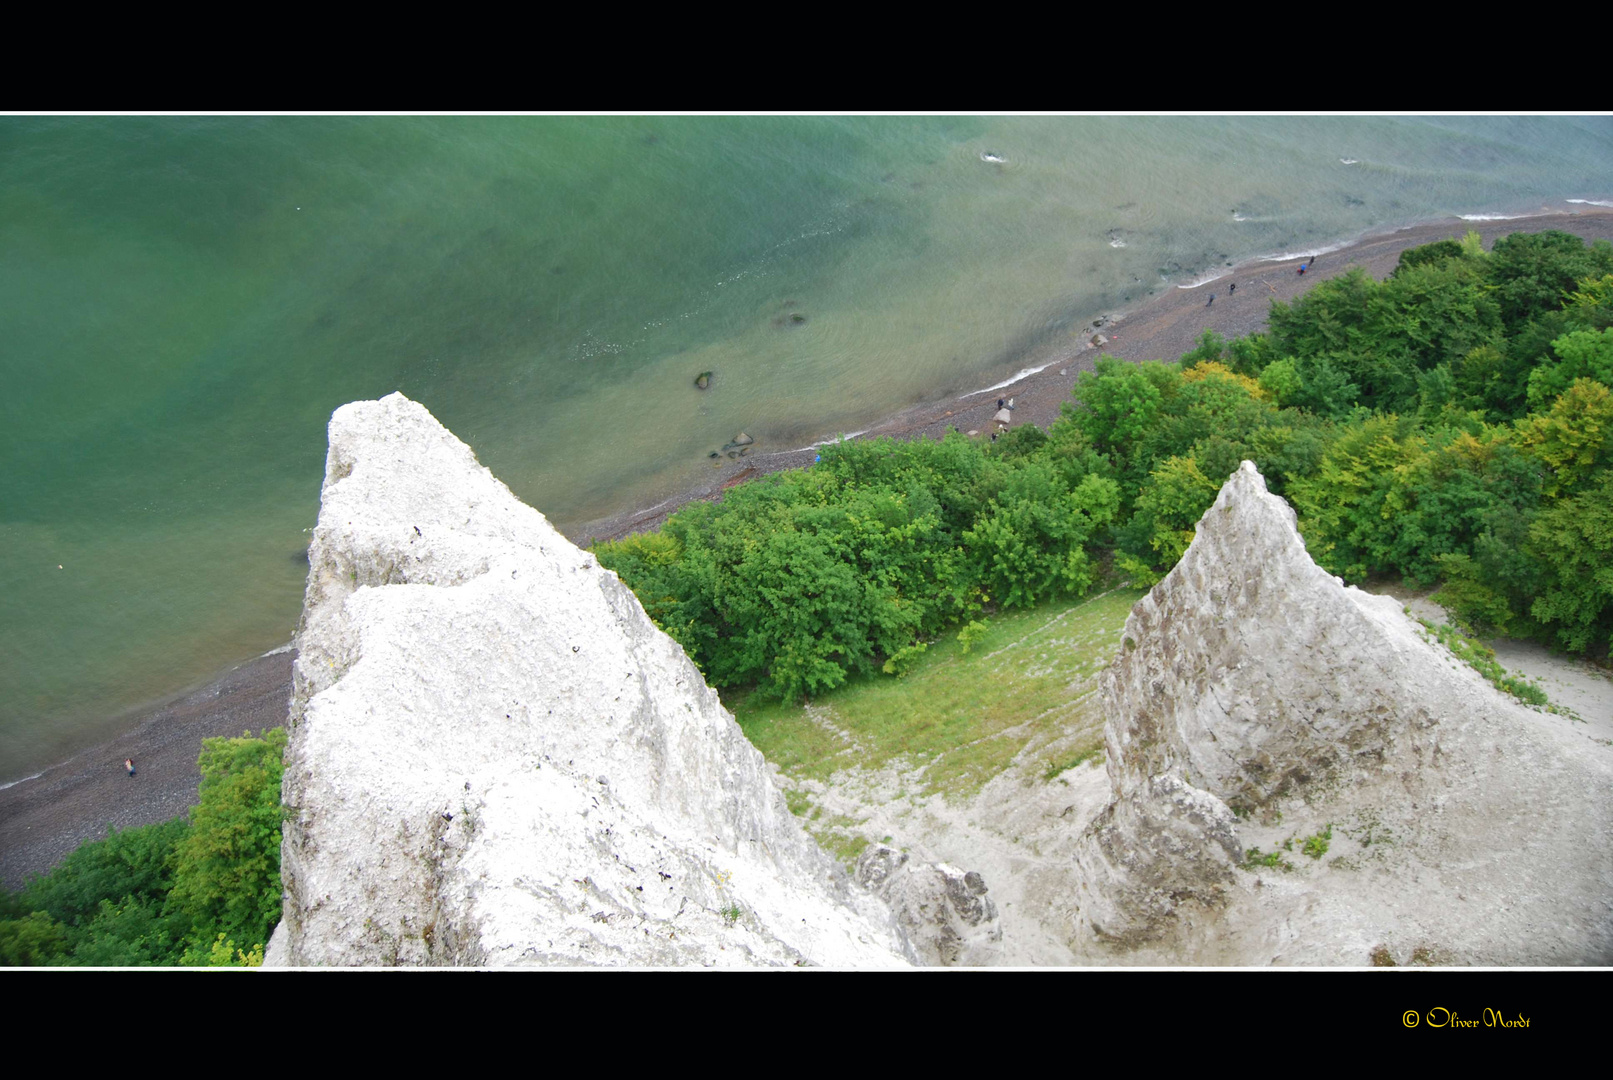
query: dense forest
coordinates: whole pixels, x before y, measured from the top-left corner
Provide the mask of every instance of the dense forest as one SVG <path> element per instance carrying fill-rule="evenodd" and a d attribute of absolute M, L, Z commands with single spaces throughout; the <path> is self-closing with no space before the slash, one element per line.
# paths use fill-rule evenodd
<path fill-rule="evenodd" d="M 1485 253 L 1476 234 L 1405 251 L 1390 278 L 1378 283 L 1358 269 L 1317 285 L 1292 304 L 1273 303 L 1267 332 L 1227 342 L 1209 332 L 1177 363 L 1098 360 L 1048 430 L 1018 426 L 994 443 L 953 434 L 942 440 L 841 442 L 824 448 L 818 464 L 733 488 L 720 503 L 690 503 L 654 532 L 596 546 L 598 559 L 631 586 L 657 624 L 681 644 L 714 687 L 750 687 L 787 700 L 830 691 L 855 673 L 902 673 L 940 633 L 977 638 L 991 612 L 1087 592 L 1108 571 L 1147 586 L 1171 570 L 1226 477 L 1248 458 L 1295 508 L 1307 547 L 1319 564 L 1352 582 L 1387 573 L 1419 586 L 1442 585 L 1436 598 L 1477 631 L 1527 638 L 1605 663 L 1613 620 L 1613 245 L 1553 232 L 1509 235 Z M 199 804 L 186 819 L 118 832 L 81 847 L 52 872 L 0 898 L 0 964 L 183 965 L 257 964 L 280 913 L 281 731 L 205 743 Z"/>

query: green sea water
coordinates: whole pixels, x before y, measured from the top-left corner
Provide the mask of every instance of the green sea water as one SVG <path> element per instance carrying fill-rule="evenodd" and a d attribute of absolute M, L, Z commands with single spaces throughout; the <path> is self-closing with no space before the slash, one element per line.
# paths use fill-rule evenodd
<path fill-rule="evenodd" d="M 1613 200 L 1613 118 L 861 118 L 853 117 L 73 118 L 0 117 L 0 783 L 25 775 L 117 731 L 125 713 L 288 641 L 297 620 L 306 566 L 299 558 L 317 514 L 328 414 L 343 402 L 401 391 L 424 404 L 519 495 L 564 529 L 666 497 L 714 468 L 706 455 L 743 429 L 767 452 L 862 429 L 903 405 L 989 385 L 1058 355 L 1093 315 L 1135 308 L 1158 290 L 1194 284 L 1245 258 L 1317 251 L 1377 228 L 1464 214 L 1526 213 L 1566 199 Z M 703 370 L 717 373 L 709 392 L 691 386 Z"/>

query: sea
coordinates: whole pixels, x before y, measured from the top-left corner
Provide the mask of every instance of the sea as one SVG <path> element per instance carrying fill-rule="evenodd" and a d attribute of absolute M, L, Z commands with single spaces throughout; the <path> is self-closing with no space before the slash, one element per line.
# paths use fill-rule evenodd
<path fill-rule="evenodd" d="M 906 406 L 995 384 L 1070 350 L 1093 316 L 1129 312 L 1163 290 L 1204 285 L 1243 260 L 1324 252 L 1365 233 L 1412 223 L 1530 213 L 1567 200 L 1613 206 L 1613 116 L 1023 117 L 1019 116 L 856 116 L 0 117 L 0 783 L 16 781 L 120 731 L 132 713 L 288 642 L 298 620 L 333 408 L 399 391 L 424 404 L 520 497 L 564 530 L 664 499 L 712 474 L 711 452 L 744 430 L 762 452 L 797 448 L 864 428 Z"/>

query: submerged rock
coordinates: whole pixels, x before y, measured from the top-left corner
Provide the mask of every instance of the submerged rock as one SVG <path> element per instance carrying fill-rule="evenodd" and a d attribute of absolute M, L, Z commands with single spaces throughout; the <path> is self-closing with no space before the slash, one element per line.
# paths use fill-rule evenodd
<path fill-rule="evenodd" d="M 1464 963 L 1608 963 L 1613 948 L 1613 756 L 1562 718 L 1526 709 L 1427 639 L 1395 600 L 1349 588 L 1310 560 L 1287 502 L 1269 493 L 1252 463 L 1246 461 L 1224 486 L 1178 565 L 1131 611 L 1118 657 L 1102 678 L 1110 804 L 1085 832 L 1078 847 L 1078 923 L 1090 940 L 1192 963 L 1366 963 L 1372 949 L 1385 941 Z"/>
<path fill-rule="evenodd" d="M 708 389 L 711 383 L 713 373 L 709 371 L 700 373 L 696 378 L 694 385 L 699 389 L 703 390 Z"/>
<path fill-rule="evenodd" d="M 270 965 L 579 965 L 616 964 L 896 966 L 915 959 L 887 910 L 817 848 L 791 815 L 763 760 L 678 646 L 652 624 L 628 588 L 516 498 L 420 405 L 395 395 L 345 406 L 332 415 L 327 470 L 299 632 L 284 786 L 283 919 L 268 950 Z"/>

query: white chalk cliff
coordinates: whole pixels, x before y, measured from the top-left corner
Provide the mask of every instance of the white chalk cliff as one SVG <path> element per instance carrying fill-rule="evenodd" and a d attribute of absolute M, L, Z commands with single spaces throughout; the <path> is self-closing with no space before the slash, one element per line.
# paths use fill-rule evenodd
<path fill-rule="evenodd" d="M 301 623 L 284 787 L 283 915 L 265 959 L 272 965 L 825 965 L 853 967 L 1002 962 L 1004 924 L 980 874 L 876 845 L 861 859 L 857 885 L 798 826 L 763 760 L 678 646 L 652 624 L 629 589 L 517 499 L 422 407 L 397 394 L 336 411 Z M 1015 825 L 1046 848 L 1037 877 L 1033 918 L 1077 963 L 1364 964 L 1370 955 L 1438 963 L 1613 964 L 1613 752 L 1568 718 L 1522 707 L 1428 639 L 1395 601 L 1345 587 L 1309 559 L 1289 508 L 1247 462 L 1227 481 L 1179 565 L 1132 610 L 1118 657 L 1102 678 L 1109 802 L 1088 824 L 1071 826 L 1068 807 Z M 1097 774 L 1086 807 L 1103 805 Z"/>
<path fill-rule="evenodd" d="M 919 958 L 887 908 L 853 883 L 795 823 L 764 762 L 676 643 L 654 627 L 629 589 L 520 501 L 420 405 L 397 394 L 339 408 L 330 420 L 327 468 L 300 629 L 283 797 L 289 813 L 282 851 L 285 913 L 268 951 L 270 965 L 769 965 L 900 966 Z"/>
<path fill-rule="evenodd" d="M 1072 921 L 1085 955 L 1143 962 L 1366 964 L 1371 953 L 1405 962 L 1556 965 L 1613 963 L 1613 755 L 1571 719 L 1523 707 L 1431 641 L 1395 600 L 1346 587 L 1309 559 L 1287 502 L 1269 493 L 1252 463 L 1244 462 L 1200 521 L 1194 541 L 1175 569 L 1132 609 L 1119 656 L 1103 678 L 1110 805 L 1089 825 L 1076 852 Z"/>

